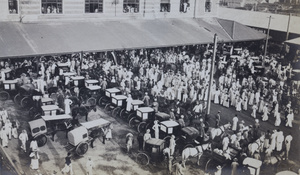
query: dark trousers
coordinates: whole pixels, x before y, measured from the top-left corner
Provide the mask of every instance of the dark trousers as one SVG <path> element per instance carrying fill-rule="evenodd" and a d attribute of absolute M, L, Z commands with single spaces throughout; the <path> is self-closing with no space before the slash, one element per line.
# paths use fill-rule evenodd
<path fill-rule="evenodd" d="M 101 136 L 103 137 L 103 142 L 101 143 L 105 144 L 106 136 L 106 135 Z"/>
<path fill-rule="evenodd" d="M 94 148 L 94 142 L 96 139 L 97 138 L 93 138 L 91 141 L 91 147 Z"/>

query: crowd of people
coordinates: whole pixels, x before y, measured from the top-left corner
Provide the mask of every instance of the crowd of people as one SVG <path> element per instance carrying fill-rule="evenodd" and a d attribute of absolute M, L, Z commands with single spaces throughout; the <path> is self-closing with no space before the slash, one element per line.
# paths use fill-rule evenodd
<path fill-rule="evenodd" d="M 228 108 L 233 108 L 238 112 L 252 110 L 250 116 L 254 118 L 252 125 L 245 126 L 237 114 L 232 120 L 232 126 L 233 136 L 225 135 L 222 141 L 224 153 L 229 143 L 233 144 L 237 148 L 241 147 L 241 140 L 253 141 L 260 137 L 259 118 L 263 122 L 268 122 L 271 115 L 276 118 L 274 125 L 274 132 L 266 131 L 264 148 L 281 151 L 281 144 L 285 141 L 290 145 L 292 138 L 291 134 L 286 135 L 285 140 L 282 132 L 278 128 L 283 120 L 285 127 L 293 127 L 294 111 L 297 111 L 295 98 L 300 87 L 292 81 L 292 70 L 291 63 L 284 65 L 279 61 L 277 55 L 270 55 L 265 60 L 261 55 L 257 55 L 246 47 L 236 49 L 225 44 L 219 44 L 216 61 L 212 63 L 212 45 L 199 45 L 163 48 L 130 50 L 94 53 L 77 54 L 26 59 L 19 61 L 9 60 L 0 62 L 0 67 L 4 69 L 10 68 L 20 84 L 33 84 L 37 90 L 43 94 L 48 94 L 51 88 L 57 88 L 59 93 L 63 96 L 65 101 L 74 94 L 79 97 L 79 89 L 74 88 L 70 78 L 63 76 L 64 68 L 88 79 L 97 79 L 103 91 L 107 88 L 118 86 L 124 95 L 134 99 L 142 99 L 146 106 L 154 107 L 156 112 L 161 111 L 169 113 L 172 120 L 176 120 L 182 127 L 189 126 L 195 126 L 199 131 L 202 138 L 205 134 L 204 128 L 213 127 L 219 127 L 222 120 L 220 114 L 216 114 L 216 126 L 209 125 L 208 121 L 212 116 L 205 115 L 209 99 L 215 104 Z M 7 114 L 1 114 L 0 126 L 4 125 L 1 130 L 2 145 L 4 146 L 12 131 L 16 132 L 17 124 L 12 125 L 8 119 Z M 69 105 L 61 103 L 61 108 L 70 113 Z M 210 86 L 210 76 L 213 72 L 213 81 Z M 216 70 L 210 70 L 214 63 Z M 155 132 L 155 138 L 159 138 L 158 133 Z M 3 81 L 6 77 L 1 75 Z M 152 130 L 157 131 L 157 127 Z"/>

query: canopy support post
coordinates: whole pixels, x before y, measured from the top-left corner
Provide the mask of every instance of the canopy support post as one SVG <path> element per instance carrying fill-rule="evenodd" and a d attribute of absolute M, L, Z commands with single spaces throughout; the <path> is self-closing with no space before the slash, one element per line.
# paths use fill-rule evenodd
<path fill-rule="evenodd" d="M 215 62 L 217 47 L 217 43 L 218 37 L 216 33 L 214 36 L 214 40 L 213 55 L 212 61 L 211 65 L 212 64 L 210 72 L 210 79 L 209 83 L 208 96 L 208 100 L 207 105 L 208 103 L 207 110 L 207 114 L 210 114 L 211 102 L 211 90 L 213 81 L 213 77 L 214 71 Z"/>

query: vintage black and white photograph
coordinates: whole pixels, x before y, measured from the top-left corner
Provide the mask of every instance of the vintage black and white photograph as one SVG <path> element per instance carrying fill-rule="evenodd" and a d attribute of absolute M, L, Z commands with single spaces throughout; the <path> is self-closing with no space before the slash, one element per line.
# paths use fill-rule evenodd
<path fill-rule="evenodd" d="M 300 0 L 0 0 L 0 175 L 300 175 Z"/>

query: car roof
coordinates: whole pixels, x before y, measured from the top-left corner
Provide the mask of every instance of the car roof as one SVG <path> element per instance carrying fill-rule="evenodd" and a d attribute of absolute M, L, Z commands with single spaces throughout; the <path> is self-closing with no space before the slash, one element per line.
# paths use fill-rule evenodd
<path fill-rule="evenodd" d="M 68 119 L 72 119 L 73 118 L 69 115 L 67 114 L 63 114 L 61 115 L 52 115 L 42 116 L 42 117 L 45 121 L 60 120 Z"/>
<path fill-rule="evenodd" d="M 154 109 L 150 107 L 141 107 L 137 109 L 139 111 L 144 113 L 145 112 L 154 112 Z"/>
<path fill-rule="evenodd" d="M 85 127 L 87 129 L 89 129 L 97 127 L 101 128 L 102 127 L 106 126 L 110 124 L 110 121 L 100 118 L 100 119 L 95 120 L 83 123 L 80 124 Z"/>
<path fill-rule="evenodd" d="M 28 122 L 29 125 L 31 130 L 34 128 L 43 126 L 44 125 L 45 127 L 46 124 L 44 120 L 40 118 L 41 119 L 38 119 Z"/>
<path fill-rule="evenodd" d="M 196 128 L 192 127 L 184 127 L 186 128 L 182 128 L 182 132 L 183 132 L 188 135 L 190 136 L 194 136 L 199 135 L 199 132 Z"/>

